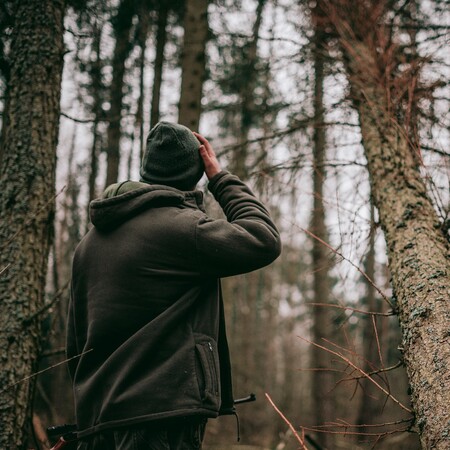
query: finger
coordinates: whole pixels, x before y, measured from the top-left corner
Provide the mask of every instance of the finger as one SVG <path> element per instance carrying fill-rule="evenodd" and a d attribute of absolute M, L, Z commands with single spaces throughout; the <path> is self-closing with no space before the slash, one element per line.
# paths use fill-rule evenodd
<path fill-rule="evenodd" d="M 212 146 L 206 138 L 200 134 L 195 132 L 193 132 L 194 135 L 201 144 L 203 144 L 208 152 L 208 153 L 213 152 Z"/>
<path fill-rule="evenodd" d="M 196 132 L 193 132 L 194 136 L 199 140 L 201 144 L 205 144 L 207 142 L 206 138 L 203 137 L 203 136 Z"/>
<path fill-rule="evenodd" d="M 206 148 L 204 145 L 201 145 L 199 149 L 200 155 L 205 165 L 210 163 L 211 157 Z"/>

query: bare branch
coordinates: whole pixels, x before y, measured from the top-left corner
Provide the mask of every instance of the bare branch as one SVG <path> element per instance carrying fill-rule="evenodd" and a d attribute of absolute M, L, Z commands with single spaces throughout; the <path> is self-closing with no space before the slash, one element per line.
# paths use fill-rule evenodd
<path fill-rule="evenodd" d="M 6 241 L 0 248 L 2 250 L 4 250 L 20 233 L 24 231 L 25 228 L 33 222 L 34 218 L 35 217 L 30 217 L 28 220 L 23 223 L 13 235 L 13 236 Z M 50 203 L 58 197 L 66 188 L 66 186 L 64 186 L 56 195 L 52 196 L 51 200 L 50 200 L 41 207 L 36 213 L 38 213 L 45 209 L 48 205 Z M 0 273 L 1 275 L 6 268 L 10 266 L 9 265 L 5 268 L 4 267 Z"/>
<path fill-rule="evenodd" d="M 306 306 L 312 305 L 310 306 L 329 307 L 347 310 L 357 313 L 365 314 L 375 316 L 382 316 L 387 317 L 395 315 L 396 314 L 392 311 L 384 313 L 380 312 L 376 312 L 366 311 L 350 307 L 340 305 L 325 303 L 311 303 L 307 302 Z"/>
<path fill-rule="evenodd" d="M 74 359 L 79 358 L 92 351 L 94 349 L 90 349 L 83 352 L 70 358 L 64 360 L 58 363 L 44 369 L 40 371 L 34 373 L 5 387 L 5 388 L 0 391 L 0 395 L 1 394 L 21 383 L 29 380 L 39 375 L 59 366 L 65 364 L 70 361 Z"/>
<path fill-rule="evenodd" d="M 371 278 L 358 266 L 349 259 L 345 257 L 342 253 L 335 249 L 327 243 L 310 231 L 301 227 L 298 227 L 303 231 L 312 237 L 317 240 L 333 252 L 352 265 L 356 269 L 360 272 L 363 277 L 373 286 L 382 297 L 391 307 L 394 311 L 394 307 L 391 302 L 385 294 L 379 289 Z"/>
<path fill-rule="evenodd" d="M 41 308 L 30 316 L 24 319 L 22 323 L 26 325 L 30 324 L 33 320 L 44 312 L 51 308 L 57 301 L 59 301 L 62 295 L 66 290 L 70 283 L 70 281 L 69 281 L 55 293 L 54 297 Z"/>
<path fill-rule="evenodd" d="M 332 350 L 319 344 L 318 344 L 300 336 L 297 336 L 301 339 L 311 344 L 312 345 L 338 357 L 359 372 L 376 386 L 393 401 L 400 407 L 409 413 L 412 413 L 412 410 L 408 408 L 404 405 L 385 389 L 378 383 L 367 373 L 353 363 L 351 360 L 340 353 Z"/>
<path fill-rule="evenodd" d="M 64 117 L 77 123 L 81 123 L 84 124 L 88 123 L 92 123 L 96 120 L 95 118 L 89 119 L 79 119 L 69 115 L 63 112 L 60 112 L 60 115 Z"/>
<path fill-rule="evenodd" d="M 301 449 L 306 450 L 308 450 L 303 440 L 302 440 L 293 426 L 278 408 L 275 404 L 267 392 L 265 395 L 268 400 L 274 409 L 287 424 L 292 431 L 299 442 L 301 446 Z"/>

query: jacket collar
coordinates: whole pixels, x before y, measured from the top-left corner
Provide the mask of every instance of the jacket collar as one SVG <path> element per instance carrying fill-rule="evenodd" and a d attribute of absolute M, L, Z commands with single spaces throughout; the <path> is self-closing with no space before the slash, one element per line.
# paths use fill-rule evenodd
<path fill-rule="evenodd" d="M 122 223 L 148 209 L 157 207 L 181 205 L 192 208 L 199 209 L 204 212 L 203 192 L 197 190 L 193 191 L 181 191 L 172 187 L 163 185 L 153 185 L 145 183 L 131 182 L 126 182 L 122 183 L 118 183 L 107 188 L 104 194 L 107 198 L 102 198 L 94 200 L 90 203 L 90 217 L 91 221 L 96 228 L 100 230 L 110 230 L 115 228 Z"/>

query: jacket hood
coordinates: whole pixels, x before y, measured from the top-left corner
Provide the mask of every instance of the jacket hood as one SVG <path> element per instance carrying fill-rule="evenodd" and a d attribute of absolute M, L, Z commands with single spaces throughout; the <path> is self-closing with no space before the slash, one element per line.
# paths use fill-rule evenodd
<path fill-rule="evenodd" d="M 158 185 L 153 185 L 129 181 L 130 182 L 117 183 L 108 187 L 105 191 L 102 198 L 94 200 L 90 203 L 90 219 L 93 225 L 100 231 L 110 231 L 142 212 L 150 208 L 180 205 L 184 203 L 203 210 L 203 193 L 200 191 L 194 191 L 184 192 L 168 186 Z"/>

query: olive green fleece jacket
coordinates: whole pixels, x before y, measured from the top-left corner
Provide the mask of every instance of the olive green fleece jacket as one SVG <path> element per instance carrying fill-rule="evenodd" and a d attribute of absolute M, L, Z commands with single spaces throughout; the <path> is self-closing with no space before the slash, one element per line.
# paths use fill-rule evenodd
<path fill-rule="evenodd" d="M 130 191 L 124 185 L 110 191 L 106 198 L 93 201 L 90 207 L 91 219 L 94 226 L 81 241 L 74 254 L 67 334 L 67 358 L 82 355 L 69 361 L 69 369 L 73 382 L 77 422 L 80 438 L 101 430 L 155 420 L 196 415 L 210 417 L 233 412 L 233 402 L 230 361 L 226 336 L 220 278 L 252 271 L 267 265 L 277 258 L 281 250 L 280 236 L 266 209 L 241 180 L 227 172 L 220 172 L 209 182 L 209 189 L 224 210 L 227 220 L 212 219 L 204 212 L 202 192 L 198 191 L 184 192 L 167 186 L 138 184 Z"/>

